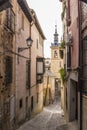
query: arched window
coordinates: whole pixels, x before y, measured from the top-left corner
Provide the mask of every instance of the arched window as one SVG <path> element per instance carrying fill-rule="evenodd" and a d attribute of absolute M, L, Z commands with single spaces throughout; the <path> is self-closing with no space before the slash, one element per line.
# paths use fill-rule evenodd
<path fill-rule="evenodd" d="M 55 50 L 54 53 L 54 58 L 57 58 L 58 56 L 57 50 Z"/>

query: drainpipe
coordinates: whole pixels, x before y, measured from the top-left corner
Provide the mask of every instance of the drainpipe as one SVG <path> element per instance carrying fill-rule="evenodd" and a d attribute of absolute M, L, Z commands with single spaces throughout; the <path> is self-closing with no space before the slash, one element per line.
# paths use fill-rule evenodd
<path fill-rule="evenodd" d="M 81 31 L 82 31 L 81 24 L 81 0 L 78 0 L 78 21 L 79 27 L 78 32 L 79 30 L 78 34 L 79 32 L 79 47 L 78 45 L 79 49 L 79 66 L 78 77 L 78 81 L 79 91 L 78 89 L 79 93 L 79 102 L 80 100 L 79 108 L 80 106 L 79 113 L 80 111 L 79 115 L 80 114 L 79 118 L 80 116 L 79 123 L 79 130 L 82 130 L 82 82 L 81 78 L 82 74 L 82 70 L 81 66 L 82 62 L 82 43 L 81 45 L 82 40 Z"/>

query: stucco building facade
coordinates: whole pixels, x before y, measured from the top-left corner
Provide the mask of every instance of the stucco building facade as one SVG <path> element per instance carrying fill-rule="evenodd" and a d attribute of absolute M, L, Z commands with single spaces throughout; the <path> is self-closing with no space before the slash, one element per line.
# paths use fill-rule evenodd
<path fill-rule="evenodd" d="M 43 109 L 43 82 L 41 81 L 39 83 L 37 78 L 38 78 L 37 72 L 38 66 L 38 59 L 42 63 L 44 56 L 43 49 L 44 45 L 43 44 L 45 37 L 42 30 L 37 17 L 33 9 L 30 9 L 26 2 L 27 1 L 23 1 L 19 0 L 18 3 L 17 8 L 18 6 L 17 15 L 17 32 L 18 32 L 16 36 L 16 51 L 18 51 L 18 48 L 21 47 L 26 47 L 26 39 L 30 36 L 32 37 L 33 43 L 31 47 L 31 51 L 30 49 L 23 50 L 25 51 L 20 51 L 19 54 L 25 57 L 25 58 L 18 56 L 16 58 L 16 118 L 18 123 L 25 120 L 26 118 L 29 119 L 33 116 L 39 112 Z M 27 75 L 29 79 L 25 79 L 27 78 Z M 40 78 L 42 78 L 40 74 Z M 43 79 L 38 79 L 41 80 Z M 27 74 L 28 72 L 28 76 Z M 20 77 L 19 75 L 20 73 Z M 30 51 L 32 52 L 29 52 Z"/>
<path fill-rule="evenodd" d="M 77 69 L 79 65 L 79 37 L 78 20 L 78 1 L 76 0 L 73 1 L 69 0 L 64 0 L 62 1 L 63 5 L 63 9 L 62 18 L 63 22 L 64 38 L 66 47 L 65 51 L 66 50 L 65 60 L 66 76 L 65 90 L 64 95 L 65 93 L 65 105 L 66 107 L 64 108 L 65 114 L 65 118 L 66 116 L 67 121 L 71 121 L 77 119 L 78 117 L 78 71 Z"/>
<path fill-rule="evenodd" d="M 87 35 L 86 28 L 87 24 L 86 23 L 87 18 L 86 16 L 87 2 L 84 0 L 73 0 L 75 1 L 67 0 L 62 0 L 63 8 L 62 18 L 63 22 L 64 31 L 64 37 L 66 45 L 66 56 L 65 54 L 66 60 L 65 59 L 66 69 L 66 74 L 65 79 L 66 77 L 65 88 L 66 88 L 64 94 L 65 92 L 65 106 L 64 110 L 65 114 L 65 118 L 69 121 L 77 120 L 78 122 L 78 129 L 82 130 L 86 130 L 87 129 L 86 124 L 86 116 L 85 116 L 87 112 L 86 105 L 87 107 L 86 96 L 86 76 L 87 78 L 86 71 L 86 40 Z"/>
<path fill-rule="evenodd" d="M 10 130 L 11 127 L 11 130 L 14 126 L 15 118 L 15 86 L 15 55 L 13 55 L 13 51 L 15 51 L 15 18 L 16 6 L 15 6 L 13 1 L 11 1 L 11 7 L 14 5 L 14 7 L 12 8 L 4 8 L 5 9 L 0 12 L 0 129 L 5 129 Z"/>
<path fill-rule="evenodd" d="M 43 109 L 43 78 L 44 68 L 43 70 L 44 62 L 44 49 L 43 51 L 45 37 L 35 12 L 31 9 L 30 8 L 26 1 L 27 0 L 11 0 L 11 7 L 7 9 L 0 12 L 0 127 L 2 130 L 6 129 L 7 130 L 13 129 L 21 123 L 27 119 L 29 119 Z M 27 39 L 29 39 L 30 37 L 33 42 L 32 46 L 28 47 L 27 44 Z"/>

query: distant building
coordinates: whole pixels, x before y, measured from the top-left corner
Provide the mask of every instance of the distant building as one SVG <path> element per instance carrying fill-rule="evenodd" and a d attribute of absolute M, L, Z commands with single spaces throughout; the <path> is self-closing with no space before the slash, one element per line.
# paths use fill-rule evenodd
<path fill-rule="evenodd" d="M 60 43 L 58 41 L 58 36 L 57 29 L 57 25 L 55 25 L 55 30 L 54 37 L 54 41 L 55 42 L 51 43 L 50 49 L 51 47 L 51 71 L 54 75 L 55 73 L 56 78 L 55 76 L 55 88 L 59 89 L 58 90 L 59 95 L 61 92 L 61 79 L 59 71 L 63 66 L 63 61 L 60 56 Z"/>
<path fill-rule="evenodd" d="M 50 68 L 51 70 L 50 66 L 51 68 L 51 59 L 49 58 L 45 58 L 45 67 L 44 80 L 44 88 L 42 89 L 44 89 L 43 93 L 44 91 L 43 96 L 43 101 L 44 105 L 48 105 L 54 102 L 55 98 L 55 75 L 51 72 Z"/>

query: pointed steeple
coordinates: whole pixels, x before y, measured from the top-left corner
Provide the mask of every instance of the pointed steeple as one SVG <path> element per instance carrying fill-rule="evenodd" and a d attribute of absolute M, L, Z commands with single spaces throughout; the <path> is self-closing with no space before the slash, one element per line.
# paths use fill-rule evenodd
<path fill-rule="evenodd" d="M 54 40 L 54 44 L 57 45 L 58 43 L 58 36 L 57 29 L 57 25 L 55 25 L 55 29 Z"/>

